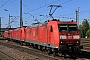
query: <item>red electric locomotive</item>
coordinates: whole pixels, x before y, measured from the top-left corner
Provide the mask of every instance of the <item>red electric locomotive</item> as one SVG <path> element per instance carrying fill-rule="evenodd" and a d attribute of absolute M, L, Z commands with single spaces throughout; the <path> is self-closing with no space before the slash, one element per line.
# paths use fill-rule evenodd
<path fill-rule="evenodd" d="M 27 27 L 25 30 L 25 42 L 30 44 L 31 45 L 36 47 L 40 49 L 43 49 L 48 51 L 48 53 L 53 52 L 57 53 L 67 51 L 71 51 L 80 52 L 81 47 L 80 44 L 80 30 L 79 30 L 76 22 L 72 21 L 66 22 L 62 22 L 57 20 L 53 20 L 49 22 L 46 22 L 40 26 L 32 27 Z"/>
<path fill-rule="evenodd" d="M 35 26 L 33 27 L 23 27 L 19 29 L 11 30 L 10 32 L 10 36 L 12 36 L 8 38 L 13 39 L 20 42 L 22 44 L 27 44 L 31 46 L 36 47 L 39 49 L 45 50 L 49 53 L 52 52 L 56 54 L 56 53 L 60 53 L 68 51 L 80 52 L 81 48 L 80 43 L 80 30 L 79 30 L 76 22 L 72 20 L 73 21 L 64 22 L 57 20 L 53 19 L 55 20 L 48 21 L 50 22 L 44 22 L 42 25 L 40 24 L 41 25 L 37 24 L 36 28 Z M 8 31 L 4 32 L 4 36 L 6 37 L 8 36 L 7 32 Z M 36 25 L 35 23 L 34 25 Z"/>

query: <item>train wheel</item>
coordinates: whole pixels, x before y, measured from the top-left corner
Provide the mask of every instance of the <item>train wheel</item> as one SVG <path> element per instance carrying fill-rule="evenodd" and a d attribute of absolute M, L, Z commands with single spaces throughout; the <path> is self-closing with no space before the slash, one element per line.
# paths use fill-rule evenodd
<path fill-rule="evenodd" d="M 58 50 L 56 49 L 54 49 L 53 52 L 54 57 L 58 55 Z"/>
<path fill-rule="evenodd" d="M 30 42 L 29 46 L 30 48 L 32 44 Z"/>
<path fill-rule="evenodd" d="M 63 56 L 62 53 L 58 53 L 58 56 L 62 57 Z"/>
<path fill-rule="evenodd" d="M 27 46 L 31 45 L 27 42 L 25 43 L 26 45 Z"/>
<path fill-rule="evenodd" d="M 23 46 L 23 42 L 19 42 L 21 43 L 19 44 Z"/>
<path fill-rule="evenodd" d="M 32 42 L 31 44 L 31 48 L 34 48 L 34 44 Z"/>
<path fill-rule="evenodd" d="M 38 47 L 39 51 L 41 48 L 41 46 L 39 44 Z"/>
<path fill-rule="evenodd" d="M 80 51 L 80 46 L 76 46 L 74 49 L 74 52 L 80 53 L 81 49 Z"/>
<path fill-rule="evenodd" d="M 8 43 L 10 41 L 9 37 L 8 39 Z"/>
<path fill-rule="evenodd" d="M 58 53 L 54 52 L 53 53 L 54 57 L 58 55 Z"/>
<path fill-rule="evenodd" d="M 62 52 L 60 50 L 58 53 L 58 56 L 62 57 Z"/>
<path fill-rule="evenodd" d="M 45 52 L 46 51 L 46 47 L 44 46 L 42 46 L 42 51 Z"/>
<path fill-rule="evenodd" d="M 47 48 L 47 53 L 50 54 L 51 54 L 52 51 L 51 48 Z"/>
<path fill-rule="evenodd" d="M 39 45 L 39 50 L 43 51 L 42 50 L 43 46 Z"/>

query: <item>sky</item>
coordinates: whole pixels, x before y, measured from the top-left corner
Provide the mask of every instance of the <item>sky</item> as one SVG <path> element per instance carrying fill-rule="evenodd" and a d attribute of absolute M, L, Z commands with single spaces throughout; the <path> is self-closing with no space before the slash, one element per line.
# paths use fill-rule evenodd
<path fill-rule="evenodd" d="M 52 5 L 58 5 L 63 6 L 58 8 L 57 9 L 53 14 L 53 16 L 55 19 L 59 19 L 61 21 L 69 21 L 73 20 L 76 21 L 76 9 L 77 11 L 79 6 L 79 24 L 81 24 L 84 19 L 88 19 L 89 23 L 90 21 L 90 0 L 22 0 L 22 13 L 23 25 L 25 26 L 29 26 L 33 23 L 37 21 L 35 21 L 36 19 L 40 22 L 43 22 L 47 20 L 51 20 L 52 18 L 49 16 L 50 8 L 49 6 Z M 1 26 L 2 28 L 6 28 L 8 25 L 9 15 L 9 13 L 11 17 L 12 16 L 11 18 L 10 16 L 10 21 L 13 23 L 10 23 L 11 27 L 19 27 L 20 25 L 20 0 L 0 0 L 0 12 L 1 22 Z M 52 13 L 55 8 L 54 6 L 52 10 Z"/>

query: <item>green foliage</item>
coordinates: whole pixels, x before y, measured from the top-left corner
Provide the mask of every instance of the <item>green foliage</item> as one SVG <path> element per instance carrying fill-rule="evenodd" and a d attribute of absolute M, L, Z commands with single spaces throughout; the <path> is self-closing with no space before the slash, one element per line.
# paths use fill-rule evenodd
<path fill-rule="evenodd" d="M 79 26 L 80 28 L 81 33 L 82 37 L 85 37 L 86 35 L 86 33 L 89 29 L 89 23 L 87 19 L 83 19 L 85 20 L 81 23 L 83 24 Z"/>
<path fill-rule="evenodd" d="M 90 37 L 90 29 L 86 32 L 86 36 L 89 37 Z"/>
<path fill-rule="evenodd" d="M 87 32 L 89 28 L 89 24 L 87 20 L 88 19 L 84 19 L 84 21 L 82 23 L 82 28 L 85 34 Z"/>

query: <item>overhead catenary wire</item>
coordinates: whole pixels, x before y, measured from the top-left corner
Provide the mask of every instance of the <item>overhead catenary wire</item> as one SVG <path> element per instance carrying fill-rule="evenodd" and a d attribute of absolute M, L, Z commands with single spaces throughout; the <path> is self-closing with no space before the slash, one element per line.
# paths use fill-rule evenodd
<path fill-rule="evenodd" d="M 48 9 L 43 11 L 42 12 L 33 14 L 34 15 L 32 16 L 37 15 L 48 10 L 50 9 Z M 68 15 L 75 15 L 77 13 L 72 13 L 68 14 L 64 14 L 65 16 Z M 67 3 L 73 0 L 69 0 L 61 4 L 62 5 Z M 80 13 L 86 12 L 88 11 L 84 11 L 79 13 L 81 14 L 79 15 L 83 15 Z M 34 11 L 40 9 L 38 8 L 36 8 Z M 43 8 L 42 5 L 40 8 Z M 72 19 L 70 18 L 72 17 L 68 18 L 68 19 Z M 47 6 L 46 3 L 45 6 Z M 64 16 L 62 15 L 61 15 L 59 16 Z M 61 18 L 66 18 L 64 17 L 63 17 Z M 75 19 L 74 17 L 73 19 Z M 44 5 L 43 4 L 43 6 L 44 6 Z M 25 5 L 25 7 L 26 7 L 26 6 Z M 28 7 L 28 9 L 29 9 L 29 8 Z M 32 12 L 32 11 L 31 10 L 31 12 Z"/>
<path fill-rule="evenodd" d="M 81 13 L 90 12 L 90 10 L 86 10 L 84 11 L 80 11 L 80 15 L 84 15 Z M 61 16 L 67 16 L 65 15 L 69 16 L 67 15 L 73 15 L 77 13 L 68 13 L 70 14 L 58 15 Z"/>
<path fill-rule="evenodd" d="M 34 14 L 30 14 L 30 12 L 40 9 L 46 6 L 48 6 L 53 3 L 55 3 L 61 0 L 57 0 L 51 3 L 47 4 L 46 4 L 35 9 L 31 11 L 30 10 L 28 14 L 31 16 L 33 16 L 34 19 L 34 15 L 38 15 L 39 13 Z M 25 8 L 29 9 L 26 5 L 22 3 L 24 7 L 27 7 Z M 46 10 L 39 12 L 42 13 L 40 12 L 44 12 L 50 9 L 46 9 Z"/>
<path fill-rule="evenodd" d="M 5 3 L 0 6 L 0 8 L 1 8 L 10 1 L 8 0 L 5 2 Z"/>
<path fill-rule="evenodd" d="M 14 21 L 20 18 L 19 16 L 15 16 L 12 20 L 12 21 L 9 22 L 10 24 L 14 22 L 16 22 Z M 7 28 L 9 27 L 8 25 Z"/>
<path fill-rule="evenodd" d="M 29 8 L 23 3 L 22 3 L 24 7 L 25 7 L 30 10 L 30 8 Z"/>
<path fill-rule="evenodd" d="M 61 0 L 57 0 L 55 1 L 50 3 L 39 7 L 33 10 L 29 11 L 30 12 L 40 9 L 46 6 L 49 6 L 50 4 L 55 3 Z"/>
<path fill-rule="evenodd" d="M 83 16 L 84 16 L 81 20 L 81 18 L 79 19 L 80 21 L 86 18 L 84 17 L 86 16 L 89 20 L 90 18 L 90 17 L 87 17 L 86 13 L 87 15 L 87 12 L 89 16 L 90 11 L 90 10 L 86 10 L 84 11 L 80 11 L 79 14 L 80 12 L 80 17 Z M 77 18 L 66 17 L 68 16 L 72 15 L 70 16 L 77 14 L 75 13 L 70 13 L 68 14 L 60 15 L 57 17 L 61 18 L 62 18 L 66 19 L 64 18 L 68 19 L 75 19 Z M 61 17 L 59 17 L 59 16 L 60 16 Z"/>
<path fill-rule="evenodd" d="M 39 15 L 40 16 L 40 14 L 44 12 L 49 10 L 49 8 L 45 10 L 42 11 L 37 13 L 32 14 L 30 12 L 36 11 L 37 10 L 43 8 L 50 5 L 50 4 L 56 3 L 56 2 L 59 2 L 60 0 L 56 0 L 56 1 L 49 3 L 47 5 L 45 1 L 45 5 L 41 6 L 26 13 L 27 14 L 34 17 L 33 17 L 35 19 L 35 18 L 38 19 L 37 17 L 34 16 Z M 69 0 L 64 2 L 65 2 L 58 5 L 62 5 L 67 3 L 73 0 Z M 28 10 L 30 10 L 30 8 L 28 8 L 24 3 L 22 3 L 25 8 L 27 8 Z M 25 18 L 25 19 L 28 19 L 28 18 Z M 24 13 L 25 14 L 25 13 Z"/>
<path fill-rule="evenodd" d="M 36 10 L 43 8 L 46 6 L 48 6 L 53 3 L 55 3 L 61 0 L 57 0 L 48 4 L 46 4 L 35 9 L 28 12 L 29 13 Z M 24 7 L 25 7 L 30 10 L 24 3 L 22 3 Z M 31 13 L 30 15 L 32 15 Z M 36 14 L 35 13 L 35 15 L 36 15 Z"/>
<path fill-rule="evenodd" d="M 65 4 L 73 0 L 69 0 L 67 1 L 62 3 L 61 5 Z"/>
<path fill-rule="evenodd" d="M 60 1 L 61 0 L 57 0 L 48 4 L 46 4 L 35 9 L 28 12 L 29 13 L 36 10 L 40 9 L 46 6 L 50 6 L 49 5 Z M 69 2 L 73 0 L 69 0 L 65 2 L 60 4 L 61 5 Z M 24 3 L 23 6 L 30 10 Z M 40 13 L 36 13 L 34 14 L 29 14 L 32 15 L 38 15 Z M 45 11 L 49 10 L 48 8 L 47 10 L 43 10 Z M 44 11 L 40 12 L 41 13 Z M 46 3 L 46 2 L 45 1 L 45 3 Z"/>
<path fill-rule="evenodd" d="M 46 6 L 50 6 L 48 5 L 61 1 L 59 0 L 53 2 L 52 3 L 46 4 L 33 10 L 31 10 L 33 11 L 37 10 Z M 60 4 L 61 5 L 69 2 L 73 0 L 69 0 L 65 2 Z M 30 11 L 30 12 L 31 12 L 31 11 Z"/>
<path fill-rule="evenodd" d="M 62 5 L 71 1 L 73 0 L 69 0 L 65 2 L 60 4 L 61 5 Z M 40 14 L 38 13 L 34 15 Z M 48 8 L 46 11 L 49 10 Z M 41 13 L 44 11 L 40 12 Z"/>

